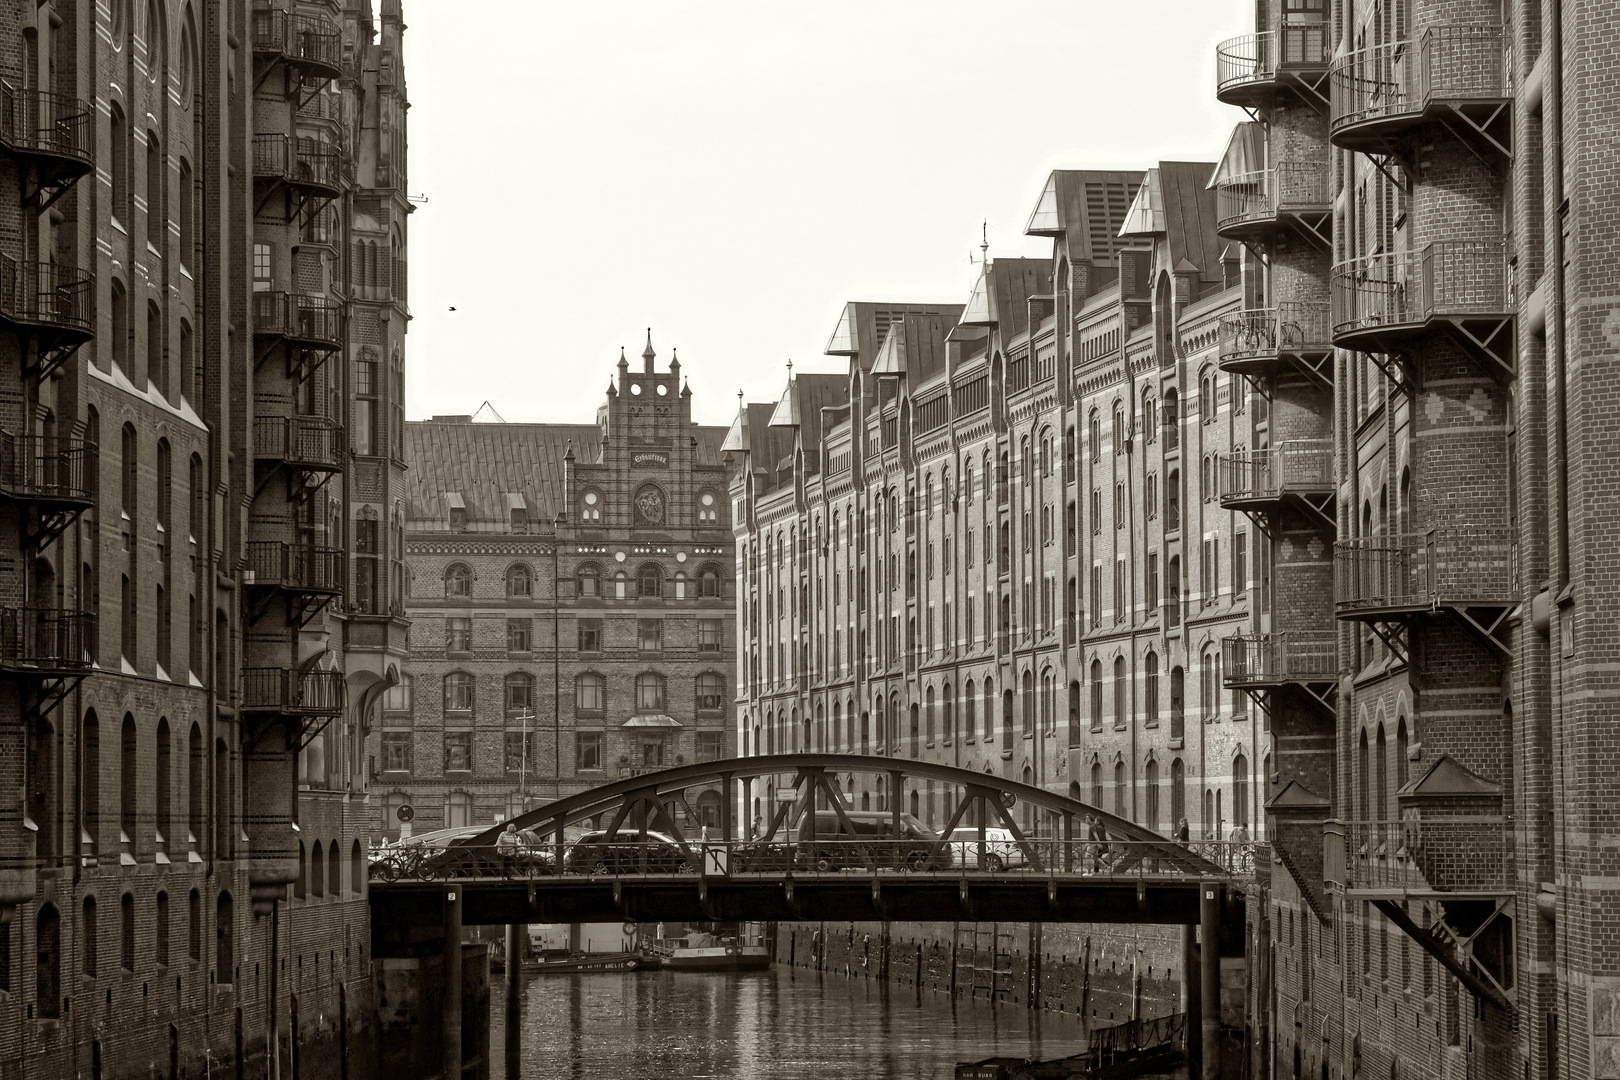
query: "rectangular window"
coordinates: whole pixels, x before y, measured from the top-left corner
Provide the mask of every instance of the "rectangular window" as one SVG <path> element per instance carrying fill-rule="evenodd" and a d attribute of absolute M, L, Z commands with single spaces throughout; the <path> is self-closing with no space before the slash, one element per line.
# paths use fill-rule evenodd
<path fill-rule="evenodd" d="M 358 610 L 366 615 L 378 612 L 378 580 L 377 576 L 378 524 L 377 520 L 361 518 L 355 521 L 355 579 L 356 591 L 355 602 Z"/>
<path fill-rule="evenodd" d="M 1121 481 L 1115 484 L 1114 507 L 1115 529 L 1123 529 L 1126 521 L 1126 510 L 1125 506 L 1126 492 L 1125 484 Z"/>
<path fill-rule="evenodd" d="M 575 745 L 575 771 L 596 771 L 602 768 L 601 750 L 602 734 L 598 732 L 576 732 Z"/>
<path fill-rule="evenodd" d="M 518 730 L 504 732 L 504 763 L 506 772 L 515 774 L 522 773 L 526 768 L 533 769 L 536 763 L 532 742 L 534 733 L 529 731 L 529 746 L 525 747 L 525 732 Z"/>
<path fill-rule="evenodd" d="M 583 619 L 578 621 L 578 649 L 582 652 L 601 652 L 603 645 L 603 638 L 602 621 L 598 619 Z"/>
<path fill-rule="evenodd" d="M 1146 562 L 1145 603 L 1149 612 L 1155 610 L 1159 603 L 1159 577 L 1158 554 L 1154 552 L 1148 552 Z"/>
<path fill-rule="evenodd" d="M 444 768 L 446 772 L 470 772 L 472 768 L 472 737 L 470 732 L 447 732 L 444 737 Z"/>
<path fill-rule="evenodd" d="M 638 621 L 638 649 L 644 653 L 656 653 L 662 651 L 663 625 L 662 619 L 644 619 Z"/>
<path fill-rule="evenodd" d="M 408 732 L 385 731 L 382 735 L 382 746 L 383 770 L 390 772 L 407 772 L 411 770 L 412 734 Z"/>
<path fill-rule="evenodd" d="M 471 640 L 472 620 L 467 617 L 451 617 L 446 620 L 447 627 L 446 640 L 446 650 L 453 652 L 469 652 L 471 648 Z"/>
<path fill-rule="evenodd" d="M 1232 568 L 1233 588 L 1236 600 L 1238 594 L 1246 593 L 1249 587 L 1249 580 L 1247 553 L 1247 532 L 1240 532 L 1235 535 L 1232 560 Z"/>
<path fill-rule="evenodd" d="M 507 620 L 507 629 L 508 651 L 513 652 L 527 652 L 532 650 L 532 620 L 524 618 Z"/>
<path fill-rule="evenodd" d="M 696 761 L 703 762 L 720 760 L 724 755 L 724 733 L 716 731 L 699 731 L 696 736 Z"/>
<path fill-rule="evenodd" d="M 698 624 L 698 648 L 701 653 L 719 653 L 722 648 L 722 620 L 716 619 L 699 619 Z"/>
<path fill-rule="evenodd" d="M 1101 622 L 1102 603 L 1101 584 L 1101 568 L 1100 563 L 1094 563 L 1091 569 L 1090 594 L 1092 610 L 1092 626 L 1099 626 Z"/>
<path fill-rule="evenodd" d="M 271 247 L 265 244 L 255 244 L 253 247 L 252 264 L 253 273 L 252 288 L 254 292 L 270 291 L 272 279 Z"/>
<path fill-rule="evenodd" d="M 1126 589 L 1126 562 L 1124 558 L 1116 559 L 1114 579 L 1114 607 L 1116 621 L 1123 621 L 1127 616 Z"/>

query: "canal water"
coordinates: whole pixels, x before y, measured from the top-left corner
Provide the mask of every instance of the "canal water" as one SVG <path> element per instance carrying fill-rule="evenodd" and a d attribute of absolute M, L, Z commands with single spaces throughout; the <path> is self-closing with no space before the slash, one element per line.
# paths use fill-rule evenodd
<path fill-rule="evenodd" d="M 661 971 L 528 976 L 523 998 L 521 1077 L 525 1080 L 732 1080 L 951 1080 L 956 1062 L 993 1056 L 1058 1057 L 1084 1050 L 1084 1027 L 1079 1017 L 951 997 L 938 993 L 778 967 L 760 973 L 712 974 Z M 503 992 L 497 980 L 491 996 L 492 1080 L 505 1077 Z"/>

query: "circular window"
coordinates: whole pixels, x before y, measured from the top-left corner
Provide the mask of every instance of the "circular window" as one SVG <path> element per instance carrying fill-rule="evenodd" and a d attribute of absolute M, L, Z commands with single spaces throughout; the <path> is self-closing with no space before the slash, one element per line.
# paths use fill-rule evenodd
<path fill-rule="evenodd" d="M 632 384 L 630 388 L 632 395 L 639 396 L 642 392 L 642 388 L 641 384 Z"/>
<path fill-rule="evenodd" d="M 658 384 L 656 387 L 656 392 L 658 396 L 666 396 L 668 392 L 668 386 L 664 384 Z"/>
<path fill-rule="evenodd" d="M 593 506 L 597 504 L 598 500 L 598 495 L 594 492 L 587 492 L 584 497 L 584 502 L 588 505 Z"/>
<path fill-rule="evenodd" d="M 701 497 L 701 503 L 705 506 L 711 506 L 715 503 L 715 498 L 713 494 L 708 492 L 704 492 Z"/>
<path fill-rule="evenodd" d="M 616 562 L 623 563 L 626 559 L 626 553 L 622 551 L 617 551 L 614 556 Z"/>

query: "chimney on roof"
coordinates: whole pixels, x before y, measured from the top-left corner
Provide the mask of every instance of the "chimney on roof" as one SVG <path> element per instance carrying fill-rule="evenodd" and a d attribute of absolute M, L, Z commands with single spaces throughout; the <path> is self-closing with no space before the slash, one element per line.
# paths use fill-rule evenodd
<path fill-rule="evenodd" d="M 651 375 L 654 373 L 654 364 L 655 352 L 651 343 L 649 326 L 647 333 L 647 343 L 642 354 L 644 362 L 644 374 Z"/>

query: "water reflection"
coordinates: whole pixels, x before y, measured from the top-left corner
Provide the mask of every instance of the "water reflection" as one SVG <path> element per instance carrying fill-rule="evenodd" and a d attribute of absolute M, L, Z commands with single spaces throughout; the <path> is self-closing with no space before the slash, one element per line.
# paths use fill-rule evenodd
<path fill-rule="evenodd" d="M 1077 1017 L 952 998 L 929 991 L 834 978 L 802 970 L 778 968 L 753 974 L 703 974 L 660 971 L 529 976 L 523 1002 L 522 1077 L 527 1080 L 567 1077 L 594 1080 L 737 1078 L 741 1080 L 869 1080 L 949 1080 L 956 1062 L 992 1056 L 1057 1057 L 1084 1049 L 1083 1027 Z M 498 983 L 492 1004 L 493 1078 L 504 1076 L 502 1001 Z"/>

